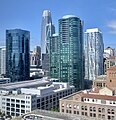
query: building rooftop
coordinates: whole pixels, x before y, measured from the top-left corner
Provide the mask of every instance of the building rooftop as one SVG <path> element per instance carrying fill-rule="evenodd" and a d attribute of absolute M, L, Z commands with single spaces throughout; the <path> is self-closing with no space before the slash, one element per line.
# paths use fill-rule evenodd
<path fill-rule="evenodd" d="M 28 120 L 30 119 L 25 119 L 27 115 L 28 116 L 35 116 L 33 115 L 37 116 L 40 116 L 40 119 L 38 119 L 39 120 L 41 119 L 42 120 L 85 120 L 85 117 L 76 115 L 65 114 L 63 113 L 55 112 L 43 110 L 35 110 L 30 113 L 25 115 L 23 115 L 23 116 L 12 119 L 13 120 Z M 93 119 L 89 119 L 91 118 L 87 119 L 87 118 L 86 116 L 86 120 L 95 120 Z"/>
<path fill-rule="evenodd" d="M 91 91 L 88 90 L 87 92 L 81 91 L 77 92 L 63 98 L 62 97 L 62 101 L 64 99 L 71 100 L 75 100 L 76 98 L 77 101 L 81 101 L 82 103 L 82 98 L 90 98 L 94 99 L 107 100 L 116 101 L 116 96 L 106 95 L 100 95 L 99 92 L 95 92 Z M 76 95 L 78 98 L 81 98 L 77 100 L 76 97 Z M 109 88 L 108 87 L 108 89 L 109 89 Z M 75 96 L 75 97 L 74 98 L 74 96 Z"/>
<path fill-rule="evenodd" d="M 96 76 L 98 77 L 94 80 L 97 81 L 106 81 L 106 79 L 107 75 L 99 75 L 101 76 Z"/>
<path fill-rule="evenodd" d="M 98 28 L 94 28 L 90 29 L 87 29 L 85 33 L 98 32 L 102 33 L 100 32 L 102 31 Z"/>
<path fill-rule="evenodd" d="M 62 17 L 62 19 L 66 19 L 74 17 L 78 17 L 74 15 L 66 15 Z"/>
<path fill-rule="evenodd" d="M 20 88 L 27 88 L 36 86 L 40 86 L 45 85 L 50 83 L 50 81 L 45 80 L 47 79 L 41 78 L 43 79 L 30 80 L 18 82 L 13 83 L 9 83 L 0 85 L 0 89 L 3 90 L 12 90 Z"/>

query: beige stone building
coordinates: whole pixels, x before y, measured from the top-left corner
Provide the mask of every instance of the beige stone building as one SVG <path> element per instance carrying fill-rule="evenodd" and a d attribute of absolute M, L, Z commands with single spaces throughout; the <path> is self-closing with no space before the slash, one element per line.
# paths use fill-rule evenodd
<path fill-rule="evenodd" d="M 107 70 L 107 75 L 102 75 L 97 77 L 95 81 L 93 81 L 93 88 L 89 90 L 80 91 L 68 96 L 61 99 L 60 100 L 60 112 L 63 113 L 74 114 L 84 116 L 91 118 L 93 118 L 97 120 L 116 120 L 116 66 L 113 66 L 108 69 Z"/>
<path fill-rule="evenodd" d="M 74 93 L 74 94 L 68 96 L 61 99 L 60 100 L 60 112 L 62 113 L 66 113 L 79 115 L 84 116 L 98 120 L 116 120 L 116 96 L 114 96 L 114 91 L 112 89 L 105 87 L 101 89 L 95 89 L 95 88 L 91 90 L 86 90 Z"/>

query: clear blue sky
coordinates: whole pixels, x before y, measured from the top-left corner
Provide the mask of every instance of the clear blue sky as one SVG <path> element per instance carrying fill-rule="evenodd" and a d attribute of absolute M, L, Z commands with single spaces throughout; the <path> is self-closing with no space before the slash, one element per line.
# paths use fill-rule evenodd
<path fill-rule="evenodd" d="M 104 42 L 105 46 L 110 46 L 114 48 L 116 48 L 116 0 L 0 0 L 0 45 L 3 45 L 5 42 L 5 30 L 8 29 L 18 28 L 23 29 L 29 30 L 31 33 L 31 41 L 30 39 L 31 49 L 32 49 L 34 45 L 40 44 L 41 36 L 41 26 L 42 14 L 43 10 L 47 9 L 51 11 L 52 15 L 52 20 L 56 27 L 56 31 L 58 31 L 58 19 L 67 14 L 73 14 L 79 16 L 84 22 L 84 31 L 88 28 L 92 28 L 96 27 L 100 28 L 103 34 Z"/>

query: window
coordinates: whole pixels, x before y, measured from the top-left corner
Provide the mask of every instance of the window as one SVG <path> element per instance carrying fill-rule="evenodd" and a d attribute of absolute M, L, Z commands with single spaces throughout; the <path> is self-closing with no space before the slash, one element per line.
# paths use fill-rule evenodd
<path fill-rule="evenodd" d="M 71 110 L 69 110 L 69 113 L 71 113 Z"/>
<path fill-rule="evenodd" d="M 101 108 L 100 109 L 99 107 L 98 112 L 101 112 Z"/>
<path fill-rule="evenodd" d="M 87 106 L 85 106 L 85 110 L 87 110 Z"/>
<path fill-rule="evenodd" d="M 62 109 L 62 112 L 64 112 L 64 109 Z"/>
<path fill-rule="evenodd" d="M 92 117 L 92 113 L 90 113 L 90 117 Z"/>
<path fill-rule="evenodd" d="M 68 110 L 66 110 L 66 113 L 68 113 Z"/>
<path fill-rule="evenodd" d="M 78 116 L 79 115 L 79 111 L 77 111 Z"/>
<path fill-rule="evenodd" d="M 111 113 L 114 114 L 114 109 L 113 110 L 112 108 Z"/>
<path fill-rule="evenodd" d="M 96 112 L 96 107 L 93 107 L 93 111 Z"/>
<path fill-rule="evenodd" d="M 90 107 L 90 111 L 92 111 L 92 107 Z"/>
<path fill-rule="evenodd" d="M 76 105 L 74 105 L 73 108 L 76 109 Z"/>
<path fill-rule="evenodd" d="M 74 114 L 76 114 L 76 111 L 74 111 Z"/>
<path fill-rule="evenodd" d="M 85 116 L 87 116 L 87 112 L 85 112 Z"/>
<path fill-rule="evenodd" d="M 21 110 L 21 113 L 25 113 L 25 110 Z"/>
<path fill-rule="evenodd" d="M 94 112 L 93 117 L 96 117 L 96 114 Z"/>
<path fill-rule="evenodd" d="M 105 109 L 103 107 L 102 109 L 102 113 L 105 113 Z"/>
<path fill-rule="evenodd" d="M 84 112 L 82 112 L 82 115 L 84 115 Z"/>
<path fill-rule="evenodd" d="M 64 103 L 62 103 L 62 107 L 64 107 Z"/>
<path fill-rule="evenodd" d="M 21 100 L 16 100 L 17 103 L 21 102 L 19 101 Z"/>
<path fill-rule="evenodd" d="M 84 110 L 84 106 L 81 106 L 81 109 Z"/>
<path fill-rule="evenodd" d="M 70 109 L 72 107 L 70 103 L 69 106 Z"/>

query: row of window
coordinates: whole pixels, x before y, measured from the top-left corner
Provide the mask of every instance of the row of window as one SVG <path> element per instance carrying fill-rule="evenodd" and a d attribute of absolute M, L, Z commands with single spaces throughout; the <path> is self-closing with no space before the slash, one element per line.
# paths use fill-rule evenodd
<path fill-rule="evenodd" d="M 107 113 L 110 114 L 114 114 L 114 109 L 107 109 Z M 89 107 L 89 111 L 97 112 L 96 111 L 96 107 Z M 105 112 L 105 108 L 98 108 L 98 112 L 106 113 Z M 86 106 L 81 106 L 81 111 L 82 110 L 88 110 L 88 107 Z M 75 109 L 79 109 L 80 107 L 79 105 L 73 105 L 74 110 Z M 72 105 L 71 104 L 67 104 L 66 107 L 68 108 L 72 108 Z M 64 103 L 62 103 L 62 109 L 64 107 Z"/>

